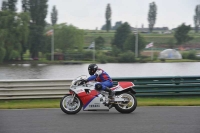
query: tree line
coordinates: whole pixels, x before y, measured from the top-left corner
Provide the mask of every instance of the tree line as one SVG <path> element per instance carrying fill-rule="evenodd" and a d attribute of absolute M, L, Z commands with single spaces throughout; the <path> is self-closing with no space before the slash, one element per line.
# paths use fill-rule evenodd
<path fill-rule="evenodd" d="M 111 20 L 111 16 L 112 12 L 111 9 L 111 5 L 109 4 L 107 4 L 105 14 L 106 22 L 102 27 L 102 28 L 100 29 L 105 30 L 108 32 L 111 30 L 116 30 L 121 24 L 122 26 L 122 22 L 121 21 L 117 22 L 116 22 L 115 26 L 112 27 Z M 157 10 L 157 6 L 155 2 L 153 2 L 149 4 L 148 19 L 147 17 L 148 21 L 149 25 L 148 24 L 149 28 L 149 32 L 151 33 L 153 30 L 155 23 L 156 25 Z M 195 15 L 193 17 L 195 28 L 195 32 L 198 33 L 200 25 L 200 5 L 197 5 L 195 8 Z"/>
<path fill-rule="evenodd" d="M 63 53 L 76 49 L 79 53 L 82 52 L 84 45 L 84 31 L 79 29 L 73 25 L 69 25 L 65 23 L 57 24 L 58 16 L 58 11 L 54 5 L 51 13 L 51 25 L 45 21 L 47 13 L 48 3 L 47 5 L 48 0 L 21 0 L 22 4 L 22 11 L 17 12 L 16 6 L 17 0 L 8 0 L 2 2 L 2 5 L 0 13 L 0 62 L 8 61 L 15 59 L 19 59 L 23 60 L 23 54 L 28 50 L 30 53 L 32 59 L 37 59 L 40 52 L 44 54 L 50 54 L 51 50 L 52 36 L 54 36 L 55 48 L 58 52 Z M 116 31 L 113 39 L 111 43 L 112 45 L 112 56 L 116 57 L 120 56 L 122 61 L 126 56 L 134 58 L 135 44 L 136 35 L 132 33 L 131 28 L 128 22 L 123 23 L 118 21 L 115 26 Z M 182 25 L 178 26 L 174 35 L 177 41 L 177 44 L 182 44 L 192 39 L 188 34 L 191 29 L 190 25 L 186 25 L 183 23 Z M 157 6 L 153 1 L 149 6 L 150 7 L 148 15 L 149 27 L 151 33 L 156 22 Z M 110 4 L 106 5 L 106 11 L 105 15 L 106 21 L 104 26 L 108 32 L 112 28 L 111 24 L 111 20 L 112 12 Z M 139 33 L 138 38 L 138 52 L 142 51 L 147 43 L 143 37 Z M 105 42 L 104 38 L 100 36 L 94 40 L 96 44 L 96 49 L 101 50 Z M 195 10 L 195 14 L 194 19 L 197 28 L 200 22 L 200 6 L 197 6 Z"/>
<path fill-rule="evenodd" d="M 83 38 L 84 34 L 83 30 L 79 30 L 79 29 L 72 25 L 62 24 L 57 24 L 58 16 L 58 11 L 54 5 L 51 13 L 51 25 L 45 21 L 47 14 L 48 3 L 47 5 L 48 0 L 21 0 L 22 4 L 22 11 L 18 12 L 16 8 L 17 0 L 8 0 L 2 2 L 2 5 L 0 13 L 0 62 L 4 62 L 9 61 L 14 59 L 18 59 L 23 60 L 23 55 L 28 49 L 30 53 L 32 59 L 37 59 L 39 55 L 39 52 L 44 53 L 51 53 L 51 40 L 52 34 L 48 34 L 53 28 L 53 33 L 56 38 L 55 43 L 55 49 L 60 49 L 64 51 L 71 49 L 75 47 L 83 47 L 84 42 Z"/>
<path fill-rule="evenodd" d="M 30 50 L 32 59 L 33 58 L 37 58 L 39 50 L 42 46 L 43 34 L 46 22 L 45 21 L 47 10 L 48 5 L 47 4 L 47 0 L 22 0 L 22 11 L 19 13 L 15 11 L 17 11 L 16 6 L 17 0 L 9 0 L 7 1 L 3 1 L 2 4 L 2 8 L 0 12 L 0 37 L 2 41 L 1 40 L 0 51 L 1 49 L 0 55 L 1 59 L 0 61 L 8 61 L 14 59 L 19 58 L 23 59 L 23 53 L 28 49 Z"/>

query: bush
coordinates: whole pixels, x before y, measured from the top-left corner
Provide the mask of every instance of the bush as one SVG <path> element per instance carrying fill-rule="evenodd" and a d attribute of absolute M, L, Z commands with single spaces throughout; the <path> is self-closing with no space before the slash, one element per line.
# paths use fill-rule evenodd
<path fill-rule="evenodd" d="M 184 59 L 188 59 L 188 53 L 184 53 L 186 52 L 182 53 L 182 58 Z"/>
<path fill-rule="evenodd" d="M 14 50 L 12 50 L 12 51 L 9 58 L 12 59 L 18 59 L 20 57 L 20 53 L 18 51 Z"/>
<path fill-rule="evenodd" d="M 81 54 L 83 54 L 83 59 L 86 60 L 92 60 L 93 56 L 93 51 L 85 51 Z"/>
<path fill-rule="evenodd" d="M 115 57 L 107 56 L 107 62 L 112 63 L 118 63 L 118 61 L 117 57 Z"/>
<path fill-rule="evenodd" d="M 130 63 L 135 62 L 134 53 L 129 51 L 130 52 L 126 52 L 124 53 L 119 55 L 119 62 L 126 63 Z"/>
<path fill-rule="evenodd" d="M 151 60 L 150 57 L 146 56 L 140 56 L 139 62 L 141 63 L 145 63 L 149 60 Z"/>
<path fill-rule="evenodd" d="M 46 53 L 45 55 L 47 60 L 51 60 L 51 53 Z"/>
<path fill-rule="evenodd" d="M 0 48 L 0 63 L 4 61 L 3 60 L 6 54 L 6 50 L 4 48 Z"/>
<path fill-rule="evenodd" d="M 197 59 L 196 54 L 196 52 L 195 51 L 191 51 L 188 53 L 184 52 L 186 53 L 182 53 L 182 58 L 185 59 L 190 59 L 194 60 Z"/>
<path fill-rule="evenodd" d="M 102 54 L 98 54 L 97 56 L 97 60 L 101 63 L 107 63 L 106 55 L 105 55 L 101 53 Z"/>
<path fill-rule="evenodd" d="M 161 62 L 165 62 L 165 59 L 160 59 Z"/>
<path fill-rule="evenodd" d="M 188 53 L 188 59 L 194 59 L 195 61 L 196 57 L 196 52 L 192 51 Z"/>

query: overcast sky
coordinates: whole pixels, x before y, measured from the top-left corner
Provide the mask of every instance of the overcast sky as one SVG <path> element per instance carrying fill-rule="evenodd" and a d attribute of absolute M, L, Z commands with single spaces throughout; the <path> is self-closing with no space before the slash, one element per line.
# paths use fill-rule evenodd
<path fill-rule="evenodd" d="M 95 29 L 97 26 L 99 30 L 105 22 L 105 12 L 107 4 L 110 3 L 112 12 L 112 25 L 114 25 L 116 21 L 128 22 L 132 27 L 141 27 L 142 23 L 147 28 L 148 24 L 147 16 L 149 8 L 149 3 L 154 2 L 151 0 L 49 0 L 48 13 L 46 20 L 51 23 L 50 15 L 53 5 L 56 5 L 58 12 L 58 22 L 56 23 L 61 23 L 65 22 L 69 24 L 73 24 L 73 25 L 82 29 Z M 200 4 L 200 0 L 154 0 L 157 6 L 157 18 L 155 27 L 162 27 L 166 26 L 170 28 L 176 27 L 184 22 L 188 25 L 194 26 L 193 21 L 194 12 L 196 5 Z M 18 11 L 21 11 L 21 0 L 19 0 L 17 5 Z M 0 0 L 1 4 L 3 0 Z"/>

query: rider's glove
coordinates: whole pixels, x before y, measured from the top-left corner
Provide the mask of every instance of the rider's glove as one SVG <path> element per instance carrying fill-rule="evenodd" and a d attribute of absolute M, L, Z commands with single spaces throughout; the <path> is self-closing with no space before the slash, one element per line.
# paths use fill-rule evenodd
<path fill-rule="evenodd" d="M 88 82 L 87 80 L 83 79 L 81 82 L 81 84 L 84 84 Z"/>
<path fill-rule="evenodd" d="M 88 81 L 84 79 L 83 82 L 85 83 L 89 82 Z"/>

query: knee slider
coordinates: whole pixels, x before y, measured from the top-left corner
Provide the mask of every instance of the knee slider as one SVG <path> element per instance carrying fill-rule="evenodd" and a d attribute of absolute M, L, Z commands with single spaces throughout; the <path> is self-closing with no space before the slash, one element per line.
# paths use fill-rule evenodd
<path fill-rule="evenodd" d="M 98 84 L 95 84 L 95 89 L 98 91 L 102 90 L 102 85 L 100 83 L 96 83 Z"/>

